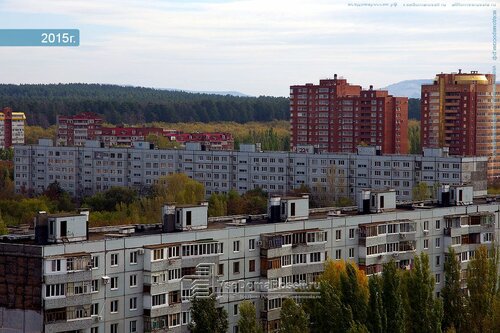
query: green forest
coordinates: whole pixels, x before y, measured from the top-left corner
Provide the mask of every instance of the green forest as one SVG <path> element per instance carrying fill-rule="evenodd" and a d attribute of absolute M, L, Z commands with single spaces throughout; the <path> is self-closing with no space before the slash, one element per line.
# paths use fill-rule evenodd
<path fill-rule="evenodd" d="M 26 112 L 28 124 L 46 128 L 55 124 L 57 115 L 70 115 L 82 112 L 94 112 L 103 116 L 106 122 L 113 124 L 140 124 L 156 122 L 176 123 L 181 122 L 212 122 L 231 121 L 239 123 L 256 122 L 264 122 L 289 119 L 289 100 L 285 97 L 271 97 L 267 96 L 251 97 L 240 97 L 228 95 L 220 95 L 156 89 L 150 88 L 112 85 L 90 84 L 26 84 L 22 85 L 0 84 L 0 107 L 8 106 L 17 111 Z M 409 119 L 419 119 L 420 111 L 420 99 L 409 99 Z"/>
<path fill-rule="evenodd" d="M 283 120 L 289 118 L 289 103 L 286 97 L 240 97 L 225 95 L 194 93 L 138 87 L 94 84 L 27 84 L 23 85 L 1 84 L 0 89 L 0 107 L 9 106 L 16 111 L 21 111 L 27 114 L 28 124 L 46 127 L 55 124 L 57 115 L 69 115 L 84 112 L 94 112 L 103 116 L 107 122 L 114 124 L 140 124 L 152 122 L 194 122 L 231 121 L 242 123 L 253 121 L 262 121 Z"/>

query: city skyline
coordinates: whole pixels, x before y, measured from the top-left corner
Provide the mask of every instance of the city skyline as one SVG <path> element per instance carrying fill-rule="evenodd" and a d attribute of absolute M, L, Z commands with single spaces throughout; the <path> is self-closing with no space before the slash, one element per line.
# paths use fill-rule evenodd
<path fill-rule="evenodd" d="M 446 1 L 447 7 L 404 7 L 412 2 L 402 1 L 395 7 L 362 7 L 355 1 L 330 2 L 316 1 L 305 4 L 295 1 L 151 1 L 146 8 L 141 1 L 74 1 L 65 4 L 54 0 L 44 2 L 7 0 L 0 3 L 4 17 L 1 28 L 80 28 L 81 44 L 76 48 L 46 48 L 6 47 L 2 49 L 1 60 L 9 65 L 1 68 L 0 83 L 47 83 L 90 82 L 202 91 L 237 91 L 251 95 L 288 96 L 288 86 L 330 77 L 337 73 L 366 88 L 372 83 L 376 89 L 407 79 L 434 79 L 435 73 L 456 71 L 459 67 L 466 71 L 492 72 L 492 14 L 494 7 L 457 7 Z M 464 4 L 493 4 L 480 1 L 468 1 Z M 433 2 L 425 0 L 417 3 L 428 4 Z"/>

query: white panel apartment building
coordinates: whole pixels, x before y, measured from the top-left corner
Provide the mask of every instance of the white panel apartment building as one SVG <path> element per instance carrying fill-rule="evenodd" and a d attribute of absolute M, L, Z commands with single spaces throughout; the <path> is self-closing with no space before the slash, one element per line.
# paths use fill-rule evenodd
<path fill-rule="evenodd" d="M 305 184 L 310 187 L 319 186 L 329 190 L 333 183 L 339 194 L 354 199 L 361 190 L 367 188 L 379 189 L 395 188 L 398 201 L 412 200 L 412 188 L 419 182 L 425 182 L 431 187 L 438 184 L 473 184 L 474 196 L 487 195 L 487 157 L 469 157 L 449 156 L 442 149 L 426 149 L 423 155 L 379 155 L 374 147 L 359 147 L 357 154 L 317 154 L 282 152 L 258 152 L 253 145 L 246 145 L 239 151 L 165 150 L 154 149 L 148 142 L 134 142 L 134 148 L 101 148 L 96 141 L 87 141 L 85 147 L 55 147 L 50 140 L 40 140 L 39 145 L 15 146 L 15 186 L 17 191 L 32 190 L 40 192 L 56 180 L 63 189 L 74 195 L 87 195 L 108 189 L 113 186 L 123 186 L 143 189 L 153 185 L 160 176 L 176 173 L 184 173 L 204 184 L 207 196 L 215 192 L 227 192 L 233 188 L 241 193 L 259 187 L 270 193 L 284 194 Z"/>
<path fill-rule="evenodd" d="M 59 215 L 39 215 L 34 235 L 5 236 L 0 242 L 0 313 L 2 327 L 12 331 L 35 332 L 119 333 L 152 332 L 188 332 L 190 313 L 189 293 L 183 284 L 190 275 L 209 270 L 214 279 L 219 304 L 228 312 L 229 332 L 236 332 L 239 315 L 238 305 L 250 292 L 259 291 L 251 300 L 256 303 L 257 315 L 268 333 L 279 328 L 280 309 L 283 295 L 279 293 L 285 283 L 311 283 L 321 273 L 326 258 L 354 260 L 369 274 L 380 272 L 382 264 L 394 259 L 402 269 L 410 267 L 415 255 L 425 251 L 429 256 L 431 268 L 435 278 L 435 293 L 444 286 L 444 261 L 450 245 L 454 247 L 464 270 L 479 245 L 491 247 L 495 238 L 499 237 L 499 203 L 469 202 L 454 200 L 457 206 L 397 208 L 393 206 L 394 192 L 373 191 L 375 206 L 370 206 L 370 210 L 377 209 L 385 201 L 385 212 L 376 214 L 330 213 L 308 210 L 308 198 L 273 198 L 277 212 L 270 209 L 269 220 L 264 216 L 236 223 L 232 218 L 206 219 L 206 206 L 165 206 L 163 224 L 99 228 L 87 230 L 88 215 L 71 214 Z M 228 290 L 220 287 L 222 281 L 235 282 Z M 472 189 L 456 187 L 456 191 L 468 192 Z M 268 283 L 270 289 L 255 287 Z"/>

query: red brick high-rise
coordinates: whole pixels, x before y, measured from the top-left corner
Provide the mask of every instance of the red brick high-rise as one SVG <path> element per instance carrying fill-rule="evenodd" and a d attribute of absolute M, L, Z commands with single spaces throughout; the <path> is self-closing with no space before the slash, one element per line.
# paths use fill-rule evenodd
<path fill-rule="evenodd" d="M 346 80 L 335 75 L 333 79 L 320 80 L 319 85 L 310 84 L 290 86 L 290 93 L 291 149 L 295 150 L 302 145 L 311 145 L 321 152 L 355 152 L 358 145 L 373 145 L 380 146 L 383 153 L 406 154 L 408 150 L 407 130 L 408 126 L 408 97 L 395 97 L 382 90 L 373 90 L 372 86 L 367 90 L 363 90 L 360 86 L 348 84 Z"/>
<path fill-rule="evenodd" d="M 421 137 L 422 147 L 449 147 L 450 155 L 483 156 L 490 156 L 490 161 L 488 167 L 488 177 L 491 179 L 500 177 L 500 158 L 497 154 L 500 137 L 499 133 L 500 127 L 496 125 L 500 117 L 500 104 L 498 100 L 500 93 L 500 85 L 495 85 L 495 74 L 481 74 L 476 71 L 464 74 L 460 69 L 458 73 L 437 74 L 433 84 L 422 85 L 421 96 Z M 492 99 L 493 91 L 497 97 L 496 106 Z"/>

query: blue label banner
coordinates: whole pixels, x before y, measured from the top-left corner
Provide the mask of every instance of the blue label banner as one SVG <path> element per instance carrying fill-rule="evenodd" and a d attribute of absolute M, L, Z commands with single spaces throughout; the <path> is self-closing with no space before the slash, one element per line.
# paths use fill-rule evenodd
<path fill-rule="evenodd" d="M 0 46 L 67 46 L 71 47 L 79 46 L 80 42 L 80 34 L 79 29 L 0 29 Z"/>

